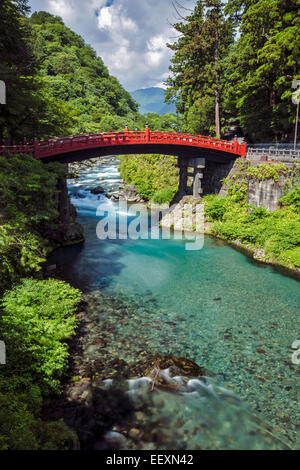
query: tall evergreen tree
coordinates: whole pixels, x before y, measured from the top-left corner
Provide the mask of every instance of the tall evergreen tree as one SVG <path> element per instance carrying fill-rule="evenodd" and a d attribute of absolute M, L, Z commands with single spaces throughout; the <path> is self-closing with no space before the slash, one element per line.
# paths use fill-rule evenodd
<path fill-rule="evenodd" d="M 300 25 L 299 4 L 298 0 L 229 0 L 227 11 L 240 27 L 240 35 L 227 61 L 226 84 L 226 105 L 231 112 L 237 116 L 243 129 L 247 134 L 250 140 L 282 139 L 292 138 L 295 120 L 295 107 L 291 100 L 293 80 L 300 78 Z"/>
<path fill-rule="evenodd" d="M 167 92 L 167 100 L 176 102 L 178 112 L 183 113 L 185 124 L 184 129 L 189 132 L 211 134 L 219 136 L 221 132 L 220 115 L 223 105 L 223 88 L 224 60 L 233 41 L 233 28 L 232 21 L 224 16 L 224 7 L 221 0 L 207 0 L 205 1 L 198 1 L 192 14 L 173 26 L 181 35 L 174 44 L 168 44 L 169 48 L 175 52 L 170 65 L 171 74 L 166 83 L 168 87 Z"/>

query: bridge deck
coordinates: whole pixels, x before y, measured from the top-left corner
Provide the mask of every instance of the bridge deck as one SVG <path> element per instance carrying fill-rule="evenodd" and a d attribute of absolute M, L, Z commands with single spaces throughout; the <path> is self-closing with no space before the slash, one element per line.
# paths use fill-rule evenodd
<path fill-rule="evenodd" d="M 117 149 L 117 154 L 130 152 L 128 153 L 142 153 L 145 149 L 148 154 L 151 146 L 158 153 L 163 153 L 168 147 L 168 153 L 172 152 L 173 147 L 175 156 L 182 149 L 199 149 L 205 150 L 231 158 L 246 157 L 247 148 L 246 144 L 240 144 L 236 141 L 231 142 L 219 139 L 203 136 L 181 133 L 150 131 L 147 127 L 145 131 L 129 131 L 125 129 L 125 132 L 111 133 L 87 134 L 48 139 L 43 141 L 36 140 L 32 143 L 24 143 L 23 145 L 5 146 L 0 147 L 0 154 L 7 152 L 14 154 L 19 153 L 26 153 L 31 155 L 37 159 L 58 160 L 63 161 L 63 157 L 72 154 L 68 160 L 76 160 L 76 153 L 82 154 L 84 158 L 90 158 L 89 153 L 85 157 L 82 151 L 86 151 L 90 149 L 98 149 L 100 154 L 114 154 Z M 94 152 L 90 152 L 90 155 L 94 156 Z M 100 152 L 101 148 L 105 151 Z"/>

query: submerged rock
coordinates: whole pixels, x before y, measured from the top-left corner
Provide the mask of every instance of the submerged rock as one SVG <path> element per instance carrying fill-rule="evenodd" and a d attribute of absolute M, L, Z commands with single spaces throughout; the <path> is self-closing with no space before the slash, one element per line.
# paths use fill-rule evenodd
<path fill-rule="evenodd" d="M 101 194 L 102 194 L 106 191 L 105 190 L 102 186 L 97 186 L 97 187 L 90 189 L 90 191 L 91 193 L 96 195 Z"/>
<path fill-rule="evenodd" d="M 171 356 L 169 357 L 162 357 L 137 363 L 136 365 L 131 368 L 131 371 L 140 377 L 149 377 L 152 381 L 153 387 L 173 391 L 177 389 L 184 382 L 184 378 L 194 377 L 199 378 L 205 375 L 205 371 L 194 362 L 182 357 L 176 356 Z M 182 377 L 182 380 L 171 380 L 175 377 Z"/>

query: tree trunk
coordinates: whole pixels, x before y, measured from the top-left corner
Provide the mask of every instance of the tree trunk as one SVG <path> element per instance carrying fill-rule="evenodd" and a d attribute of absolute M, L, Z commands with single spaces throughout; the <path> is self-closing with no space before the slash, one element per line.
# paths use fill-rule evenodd
<path fill-rule="evenodd" d="M 219 92 L 219 81 L 220 83 L 219 76 L 219 61 L 218 40 L 218 32 L 216 32 L 215 53 L 215 62 L 216 80 L 215 101 L 215 125 L 216 131 L 215 129 L 216 137 L 220 139 L 220 113 Z"/>

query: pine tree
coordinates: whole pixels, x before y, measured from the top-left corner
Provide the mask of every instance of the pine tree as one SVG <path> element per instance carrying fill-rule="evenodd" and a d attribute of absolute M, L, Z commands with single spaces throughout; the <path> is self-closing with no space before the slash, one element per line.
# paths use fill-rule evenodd
<path fill-rule="evenodd" d="M 168 44 L 169 48 L 175 52 L 170 65 L 171 74 L 166 83 L 168 87 L 167 92 L 167 100 L 176 102 L 178 112 L 183 114 L 185 123 L 185 131 L 206 134 L 212 134 L 219 136 L 221 132 L 220 118 L 223 102 L 223 79 L 224 67 L 223 63 L 228 53 L 229 48 L 233 41 L 233 22 L 224 16 L 224 6 L 220 0 L 207 0 L 206 2 L 198 1 L 192 14 L 173 26 L 181 35 L 174 44 Z"/>

